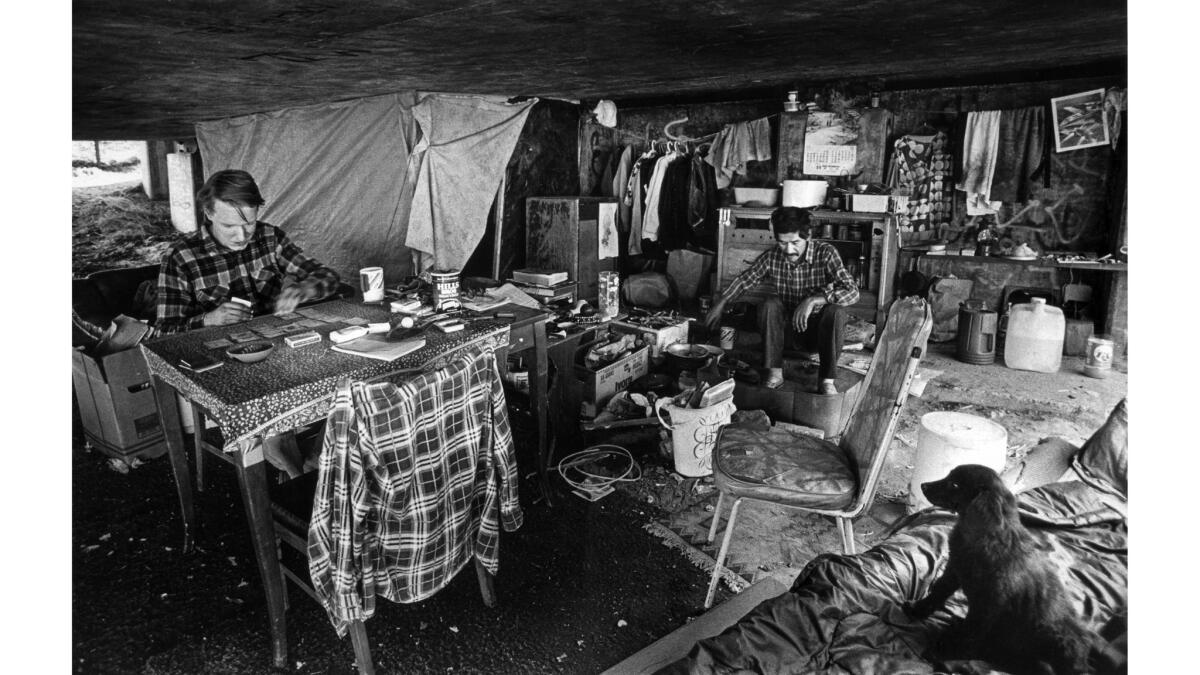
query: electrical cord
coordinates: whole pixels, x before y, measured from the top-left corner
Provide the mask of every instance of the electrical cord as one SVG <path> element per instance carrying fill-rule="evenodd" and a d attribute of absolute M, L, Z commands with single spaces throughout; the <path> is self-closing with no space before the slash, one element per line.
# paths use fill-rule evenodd
<path fill-rule="evenodd" d="M 574 489 L 590 492 L 604 491 L 619 482 L 633 482 L 641 478 L 642 473 L 640 465 L 634 460 L 630 452 L 622 446 L 611 444 L 599 444 L 563 458 L 558 464 L 557 470 L 564 481 Z M 624 458 L 627 463 L 624 471 L 615 476 L 603 475 L 589 472 L 582 467 L 613 457 Z M 568 476 L 569 472 L 583 475 L 582 480 Z"/>

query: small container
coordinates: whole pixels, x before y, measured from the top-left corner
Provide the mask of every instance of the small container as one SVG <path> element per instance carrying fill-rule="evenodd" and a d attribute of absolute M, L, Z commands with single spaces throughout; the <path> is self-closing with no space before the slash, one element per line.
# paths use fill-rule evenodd
<path fill-rule="evenodd" d="M 431 271 L 430 275 L 433 288 L 432 299 L 435 312 L 439 312 L 460 309 L 461 305 L 459 297 L 459 270 L 447 270 L 445 271 Z"/>
<path fill-rule="evenodd" d="M 1083 369 L 1085 374 L 1091 377 L 1099 379 L 1107 378 L 1111 372 L 1114 348 L 1114 344 L 1110 336 L 1103 334 L 1090 336 L 1087 340 L 1085 363 Z"/>
<path fill-rule="evenodd" d="M 736 342 L 737 332 L 736 328 L 729 326 L 720 326 L 720 332 L 719 345 L 721 349 L 728 351 L 733 349 Z"/>
<path fill-rule="evenodd" d="M 1060 308 L 1047 305 L 1045 299 L 1034 297 L 1030 303 L 1014 305 L 1011 309 L 1005 336 L 1004 361 L 1009 368 L 1050 373 L 1057 372 L 1060 366 L 1065 335 L 1065 318 Z"/>

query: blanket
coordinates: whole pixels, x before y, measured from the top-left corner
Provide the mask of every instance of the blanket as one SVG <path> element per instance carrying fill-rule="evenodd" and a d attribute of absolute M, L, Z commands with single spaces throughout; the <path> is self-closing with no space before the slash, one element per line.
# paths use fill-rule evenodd
<path fill-rule="evenodd" d="M 948 540 L 955 518 L 948 512 L 929 508 L 900 520 L 886 540 L 860 555 L 825 554 L 813 560 L 796 579 L 790 591 L 760 604 L 738 623 L 720 635 L 697 644 L 688 655 L 660 672 L 728 672 L 868 674 L 935 673 L 933 664 L 924 659 L 928 647 L 951 621 L 965 616 L 966 604 L 960 590 L 945 607 L 923 623 L 906 615 L 903 604 L 923 597 L 948 560 Z M 1111 505 L 1112 496 L 1078 480 L 1048 484 L 1019 495 L 1023 521 L 1055 564 L 1082 619 L 1102 636 L 1121 639 L 1126 614 L 1127 566 L 1127 525 L 1122 510 Z"/>

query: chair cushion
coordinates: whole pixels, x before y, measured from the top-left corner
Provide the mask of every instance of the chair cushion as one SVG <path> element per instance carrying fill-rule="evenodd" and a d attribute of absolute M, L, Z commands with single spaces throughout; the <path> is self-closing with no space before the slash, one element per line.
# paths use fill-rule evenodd
<path fill-rule="evenodd" d="M 714 451 L 714 479 L 719 489 L 735 496 L 764 500 L 797 507 L 834 510 L 848 507 L 853 503 L 858 483 L 854 472 L 843 450 L 837 445 L 828 441 L 775 428 L 766 431 L 730 426 L 722 429 Z"/>

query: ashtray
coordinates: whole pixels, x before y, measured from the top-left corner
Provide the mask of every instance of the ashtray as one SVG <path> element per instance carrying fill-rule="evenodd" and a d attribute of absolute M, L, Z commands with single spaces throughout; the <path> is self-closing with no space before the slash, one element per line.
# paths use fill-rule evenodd
<path fill-rule="evenodd" d="M 269 342 L 252 342 L 231 347 L 226 350 L 227 355 L 239 361 L 246 363 L 253 363 L 261 361 L 267 358 L 274 351 L 274 344 Z"/>

